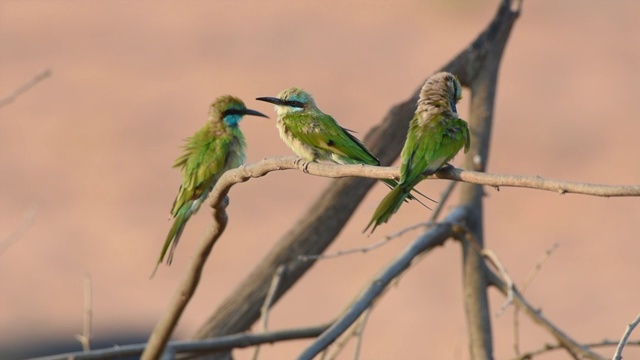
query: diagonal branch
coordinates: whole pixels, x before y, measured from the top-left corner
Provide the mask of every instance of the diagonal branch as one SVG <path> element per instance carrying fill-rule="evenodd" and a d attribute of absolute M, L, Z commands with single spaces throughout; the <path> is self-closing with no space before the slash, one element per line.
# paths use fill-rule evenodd
<path fill-rule="evenodd" d="M 453 210 L 442 223 L 437 224 L 411 244 L 408 248 L 368 284 L 366 288 L 349 308 L 299 356 L 298 360 L 310 360 L 326 348 L 345 331 L 366 311 L 394 279 L 410 267 L 414 259 L 422 253 L 442 244 L 454 234 L 453 225 L 462 221 L 466 216 L 466 209 L 460 207 Z"/>
<path fill-rule="evenodd" d="M 535 322 L 546 330 L 575 358 L 583 358 L 595 360 L 604 360 L 601 356 L 593 352 L 587 347 L 582 345 L 571 338 L 542 315 L 541 311 L 534 309 L 519 292 L 515 287 L 510 288 L 508 284 L 492 271 L 487 269 L 486 271 L 489 283 L 494 286 L 505 296 L 511 292 L 513 295 L 513 304 L 530 317 Z"/>
<path fill-rule="evenodd" d="M 565 348 L 559 344 L 545 344 L 543 348 L 536 350 L 527 352 L 514 358 L 513 360 L 532 360 L 535 356 L 543 354 Z M 586 343 L 583 345 L 589 348 L 606 347 L 617 346 L 619 342 L 611 340 L 602 340 L 602 341 Z M 627 342 L 627 346 L 628 345 L 640 346 L 640 340 Z"/>
<path fill-rule="evenodd" d="M 174 341 L 167 344 L 167 351 L 173 354 L 180 353 L 211 353 L 228 350 L 235 348 L 241 348 L 270 343 L 291 340 L 315 338 L 328 328 L 329 324 L 322 324 L 314 326 L 272 331 L 258 334 L 244 333 L 234 334 L 216 338 L 193 341 Z M 105 349 L 98 349 L 87 352 L 82 351 L 35 358 L 31 360 L 90 360 L 105 359 L 128 358 L 140 356 L 147 344 L 141 344 L 123 345 Z"/>
<path fill-rule="evenodd" d="M 617 347 L 613 357 L 611 358 L 614 360 L 621 360 L 623 359 L 622 355 L 622 351 L 626 344 L 630 335 L 634 329 L 640 322 L 640 313 L 635 319 L 634 321 L 629 324 L 628 325 Z"/>

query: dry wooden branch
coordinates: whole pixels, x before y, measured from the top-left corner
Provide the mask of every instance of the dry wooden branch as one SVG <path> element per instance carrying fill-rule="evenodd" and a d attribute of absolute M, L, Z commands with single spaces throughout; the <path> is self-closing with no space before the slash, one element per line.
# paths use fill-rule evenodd
<path fill-rule="evenodd" d="M 462 82 L 472 90 L 468 123 L 472 136 L 471 147 L 464 160 L 464 168 L 485 172 L 488 162 L 498 75 L 500 64 L 511 30 L 520 14 L 521 1 L 505 1 L 501 2 L 496 18 L 503 21 L 493 21 L 487 32 L 487 39 L 493 35 L 492 41 L 483 41 L 486 57 L 479 59 L 468 81 Z M 487 292 L 487 280 L 485 276 L 485 265 L 481 255 L 471 247 L 469 242 L 462 242 L 463 250 L 462 270 L 463 276 L 463 297 L 469 337 L 470 358 L 476 360 L 493 359 L 493 346 L 489 306 Z M 471 212 L 465 222 L 466 228 L 470 231 L 480 247 L 484 245 L 483 230 L 483 187 L 465 183 L 460 185 L 460 200 Z"/>
<path fill-rule="evenodd" d="M 422 253 L 442 244 L 454 234 L 454 226 L 464 220 L 467 215 L 466 208 L 458 207 L 453 210 L 442 223 L 437 224 L 407 247 L 407 249 L 376 276 L 366 287 L 351 306 L 299 356 L 298 360 L 309 360 L 328 347 L 338 337 L 352 325 L 372 304 L 394 279 L 410 267 L 415 258 Z"/>
<path fill-rule="evenodd" d="M 174 355 L 178 353 L 212 353 L 237 348 L 241 348 L 253 346 L 260 344 L 280 342 L 281 341 L 311 338 L 315 338 L 328 328 L 329 324 L 316 325 L 318 326 L 280 330 L 257 334 L 245 333 L 234 334 L 216 338 L 193 341 L 174 341 L 167 344 L 167 352 Z M 71 359 L 78 360 L 114 359 L 126 357 L 133 357 L 141 355 L 147 343 L 130 345 L 116 346 L 112 348 L 93 350 L 90 352 L 75 352 L 43 357 L 31 359 L 32 360 L 67 360 Z"/>
<path fill-rule="evenodd" d="M 612 358 L 614 360 L 621 360 L 623 359 L 622 355 L 622 351 L 626 344 L 631 333 L 634 329 L 640 322 L 640 313 L 627 327 L 620 341 Z"/>
<path fill-rule="evenodd" d="M 517 289 L 513 288 L 510 289 L 509 285 L 491 270 L 487 269 L 487 275 L 491 285 L 493 285 L 506 297 L 511 289 L 513 296 L 513 304 L 526 314 L 536 323 L 546 330 L 575 358 L 584 358 L 594 360 L 604 360 L 601 356 L 595 353 L 585 346 L 579 343 L 570 337 L 542 315 L 541 311 L 535 309 L 531 306 Z"/>

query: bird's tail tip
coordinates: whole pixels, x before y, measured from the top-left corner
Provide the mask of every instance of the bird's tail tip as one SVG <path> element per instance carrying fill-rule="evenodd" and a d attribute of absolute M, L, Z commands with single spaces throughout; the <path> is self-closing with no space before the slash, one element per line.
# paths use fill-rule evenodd
<path fill-rule="evenodd" d="M 375 231 L 376 227 L 387 222 L 393 214 L 395 214 L 410 193 L 407 189 L 397 186 L 391 190 L 391 192 L 385 196 L 374 212 L 371 220 L 365 229 L 365 233 L 372 226 L 371 234 Z"/>
<path fill-rule="evenodd" d="M 149 280 L 152 280 L 156 273 L 158 269 L 161 262 L 157 262 L 152 272 L 149 277 Z"/>

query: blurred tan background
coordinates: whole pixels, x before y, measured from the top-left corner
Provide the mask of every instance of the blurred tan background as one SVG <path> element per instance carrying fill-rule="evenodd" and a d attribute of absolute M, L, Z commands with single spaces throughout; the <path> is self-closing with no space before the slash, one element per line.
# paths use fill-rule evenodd
<path fill-rule="evenodd" d="M 271 115 L 271 120 L 248 117 L 240 124 L 249 142 L 247 162 L 292 153 L 278 138 L 272 106 L 252 100 L 295 85 L 313 92 L 319 107 L 362 136 L 395 104 L 404 100 L 431 74 L 469 44 L 493 17 L 499 1 L 371 1 L 330 2 L 258 1 L 0 1 L 0 98 L 48 67 L 53 75 L 0 110 L 0 240 L 8 238 L 34 205 L 38 209 L 29 230 L 0 256 L 0 351 L 21 342 L 36 345 L 49 337 L 71 340 L 81 331 L 83 312 L 83 274 L 90 273 L 93 284 L 93 337 L 98 340 L 127 332 L 147 335 L 165 310 L 211 217 L 206 206 L 189 223 L 171 267 L 161 267 L 153 281 L 148 278 L 170 225 L 166 219 L 181 177 L 171 166 L 183 140 L 204 124 L 209 102 L 226 92 L 242 97 L 250 107 Z M 489 171 L 607 184 L 640 184 L 638 99 L 640 94 L 640 2 L 622 1 L 527 1 L 509 40 L 500 75 Z M 601 198 L 508 188 L 486 189 L 486 242 L 497 252 L 516 281 L 522 282 L 543 253 L 557 242 L 559 246 L 526 293 L 531 302 L 566 332 L 582 343 L 618 338 L 640 310 L 640 198 Z M 461 299 L 460 250 L 452 241 L 417 264 L 375 307 L 365 332 L 362 359 L 468 359 L 466 327 Z M 330 182 L 325 179 L 287 170 L 239 185 L 232 190 L 227 231 L 214 248 L 196 295 L 180 322 L 174 339 L 187 339 Z M 412 233 L 374 252 L 321 261 L 272 309 L 270 328 L 279 329 L 317 324 L 333 318 L 360 291 L 362 284 L 398 254 L 418 233 Z M 360 233 L 386 189 L 378 184 L 329 251 L 364 246 L 431 215 L 417 204 L 405 205 L 397 216 L 368 239 Z M 496 359 L 513 358 L 512 308 L 504 316 L 492 318 Z M 521 349 L 534 350 L 553 339 L 522 316 Z M 298 341 L 263 347 L 261 360 L 295 357 L 310 342 Z M 438 197 L 446 183 L 434 180 L 420 185 L 421 191 Z M 492 313 L 497 313 L 504 299 L 491 290 Z M 252 350 L 236 351 L 238 359 L 249 359 Z M 640 357 L 640 350 L 627 348 L 629 358 Z M 468 95 L 458 107 L 466 117 Z M 566 359 L 561 352 L 543 359 Z M 615 348 L 600 351 L 609 357 Z M 351 358 L 352 346 L 342 358 Z"/>

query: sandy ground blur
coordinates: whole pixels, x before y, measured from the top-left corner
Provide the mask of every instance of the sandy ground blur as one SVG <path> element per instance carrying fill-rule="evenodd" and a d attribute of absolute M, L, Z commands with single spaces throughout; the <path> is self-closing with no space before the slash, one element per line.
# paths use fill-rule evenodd
<path fill-rule="evenodd" d="M 258 96 L 272 96 L 293 85 L 309 89 L 322 109 L 362 135 L 378 122 L 390 106 L 404 100 L 429 75 L 470 43 L 492 18 L 499 1 L 482 1 L 469 5 L 461 1 L 361 2 L 227 1 L 209 2 L 79 1 L 0 1 L 0 98 L 46 68 L 54 74 L 0 111 L 0 240 L 7 239 L 34 205 L 38 209 L 29 230 L 0 256 L 0 350 L 23 341 L 32 346 L 52 337 L 71 340 L 82 329 L 84 273 L 92 275 L 94 336 L 98 340 L 128 331 L 147 335 L 165 310 L 210 219 L 206 207 L 189 223 L 171 268 L 162 267 L 151 282 L 148 278 L 170 224 L 166 218 L 180 180 L 179 172 L 171 168 L 182 140 L 204 124 L 209 102 L 224 93 L 240 96 L 249 106 L 273 116 L 271 120 L 247 117 L 241 125 L 249 144 L 248 163 L 267 157 L 292 154 L 278 138 L 271 106 L 252 100 Z M 640 2 L 621 1 L 527 1 L 512 33 L 501 70 L 489 171 L 607 184 L 640 183 L 638 98 L 640 94 Z M 486 242 L 497 252 L 516 281 L 522 282 L 547 248 L 560 244 L 527 291 L 528 299 L 561 328 L 581 342 L 619 339 L 625 327 L 640 311 L 639 198 L 601 198 L 508 188 L 486 190 Z M 448 243 L 415 266 L 376 306 L 367 324 L 362 359 L 468 359 L 466 328 L 461 300 L 460 250 L 456 243 Z M 227 231 L 214 249 L 197 292 L 177 328 L 175 339 L 187 339 L 319 194 L 330 181 L 287 170 L 233 187 Z M 319 262 L 275 307 L 269 320 L 272 330 L 317 324 L 333 318 L 359 291 L 363 283 L 399 253 L 417 234 L 410 234 L 372 253 Z M 386 189 L 379 186 L 368 196 L 330 251 L 366 245 L 431 215 L 417 204 L 407 205 L 370 239 L 360 233 Z M 513 358 L 512 310 L 492 319 L 496 359 Z M 521 320 L 521 349 L 534 350 L 553 340 L 528 319 Z M 263 347 L 261 360 L 294 358 L 309 342 L 299 341 Z M 421 183 L 420 190 L 437 197 L 445 183 L 436 181 Z M 504 298 L 491 290 L 492 313 L 498 312 Z M 237 359 L 249 359 L 252 350 L 236 351 Z M 640 350 L 628 348 L 627 358 L 640 358 Z M 463 116 L 468 112 L 467 98 L 458 106 Z M 564 353 L 543 359 L 566 359 Z M 600 352 L 610 358 L 613 347 Z M 342 358 L 351 359 L 352 346 Z"/>

